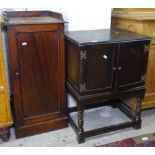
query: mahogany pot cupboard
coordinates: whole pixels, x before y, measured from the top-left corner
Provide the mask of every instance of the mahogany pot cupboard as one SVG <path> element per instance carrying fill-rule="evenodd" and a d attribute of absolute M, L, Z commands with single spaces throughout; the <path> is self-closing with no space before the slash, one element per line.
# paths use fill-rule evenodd
<path fill-rule="evenodd" d="M 67 120 L 65 104 L 65 83 L 64 44 L 64 21 L 61 14 L 53 12 L 47 11 L 23 11 L 19 12 L 5 12 L 5 22 L 4 24 L 6 29 L 8 44 L 8 48 L 10 64 L 12 87 L 13 104 L 14 114 L 15 130 L 17 138 L 36 134 L 60 128 L 67 127 Z"/>

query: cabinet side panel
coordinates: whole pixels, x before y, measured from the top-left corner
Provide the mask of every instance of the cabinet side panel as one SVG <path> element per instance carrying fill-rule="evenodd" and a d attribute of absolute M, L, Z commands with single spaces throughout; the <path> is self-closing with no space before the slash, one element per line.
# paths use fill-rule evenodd
<path fill-rule="evenodd" d="M 66 79 L 76 90 L 78 89 L 79 81 L 79 67 L 80 69 L 79 64 L 80 64 L 79 59 L 79 48 L 74 44 L 70 41 L 66 39 L 65 38 L 65 42 L 66 48 L 65 46 L 66 62 Z"/>

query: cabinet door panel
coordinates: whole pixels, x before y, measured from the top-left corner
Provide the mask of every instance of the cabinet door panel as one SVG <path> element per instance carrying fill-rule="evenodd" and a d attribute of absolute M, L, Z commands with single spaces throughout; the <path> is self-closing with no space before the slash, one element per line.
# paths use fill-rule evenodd
<path fill-rule="evenodd" d="M 24 118 L 28 118 L 30 117 L 53 113 L 59 111 L 59 101 L 58 78 L 58 35 L 57 31 L 53 31 L 49 32 L 34 32 L 18 33 L 18 40 L 19 56 L 20 78 L 19 78 L 21 82 L 21 90 L 22 100 L 23 114 Z"/>
<path fill-rule="evenodd" d="M 118 90 L 122 90 L 129 89 L 131 88 L 140 86 L 144 84 L 144 78 L 146 70 L 147 60 L 148 54 L 147 50 L 145 51 L 144 49 L 148 47 L 144 42 L 136 42 L 132 43 L 126 43 L 120 44 L 120 48 L 118 62 L 118 73 L 117 80 Z"/>
<path fill-rule="evenodd" d="M 109 44 L 105 45 L 102 45 L 88 46 L 84 48 L 84 51 L 88 52 L 86 54 L 87 59 L 82 62 L 84 62 L 83 66 L 84 74 L 84 83 L 86 83 L 86 91 L 89 92 L 105 92 L 112 91 L 112 90 L 114 87 L 113 81 L 114 82 L 115 71 L 113 70 L 115 66 L 115 56 L 117 52 L 117 47 L 115 47 L 115 44 Z"/>

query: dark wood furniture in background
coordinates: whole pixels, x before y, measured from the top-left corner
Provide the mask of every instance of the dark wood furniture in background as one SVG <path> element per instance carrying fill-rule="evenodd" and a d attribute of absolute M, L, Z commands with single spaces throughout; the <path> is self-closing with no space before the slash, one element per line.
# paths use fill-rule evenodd
<path fill-rule="evenodd" d="M 146 91 L 145 96 L 142 102 L 142 109 L 152 108 L 155 107 L 155 68 L 154 70 L 155 62 L 155 8 L 116 8 L 114 9 L 113 9 L 111 21 L 111 27 L 114 28 L 119 28 L 127 30 L 144 35 L 151 36 L 152 38 L 150 45 L 150 48 L 148 61 L 148 65 L 146 77 Z M 129 102 L 131 105 L 132 107 L 134 100 L 130 100 Z"/>
<path fill-rule="evenodd" d="M 87 137 L 102 133 L 107 132 L 114 130 L 132 126 L 138 130 L 141 126 L 141 100 L 143 99 L 145 92 L 145 78 L 147 63 L 150 40 L 150 38 L 127 31 L 117 29 L 119 30 L 96 30 L 80 31 L 66 32 L 65 37 L 66 35 L 66 83 L 67 91 L 74 97 L 77 102 L 78 118 L 78 123 L 74 122 L 70 114 L 69 119 L 71 124 L 75 130 L 77 134 L 77 138 L 79 143 L 85 142 L 85 137 Z M 95 104 L 98 102 L 102 102 L 106 100 L 120 99 L 123 100 L 131 97 L 136 97 L 137 101 L 135 107 L 136 105 L 136 110 L 133 112 L 127 105 L 123 104 L 118 104 L 118 106 L 131 120 L 131 121 L 115 125 L 88 131 L 85 131 L 83 127 L 84 122 L 83 113 L 86 106 L 91 104 Z M 68 111 L 71 112 L 76 109 L 68 107 Z"/>
<path fill-rule="evenodd" d="M 36 134 L 60 128 L 67 127 L 67 121 L 65 103 L 65 85 L 64 78 L 65 80 L 64 49 L 64 22 L 61 14 L 53 12 L 47 11 L 30 11 L 26 12 L 20 11 L 22 12 L 5 12 L 5 23 L 7 35 L 11 74 L 12 84 L 13 105 L 15 118 L 15 129 L 17 138 Z"/>

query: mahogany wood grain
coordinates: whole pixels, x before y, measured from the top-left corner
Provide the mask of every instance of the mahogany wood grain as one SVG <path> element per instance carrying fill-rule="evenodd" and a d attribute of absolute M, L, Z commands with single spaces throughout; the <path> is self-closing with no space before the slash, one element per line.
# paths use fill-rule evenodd
<path fill-rule="evenodd" d="M 17 138 L 36 134 L 60 128 L 67 126 L 67 120 L 65 102 L 65 84 L 64 80 L 65 78 L 65 74 L 64 67 L 65 69 L 64 50 L 64 21 L 56 23 L 51 21 L 49 24 L 43 23 L 38 23 L 37 21 L 32 24 L 28 23 L 22 25 L 18 22 L 14 25 L 8 22 L 5 24 L 7 29 L 8 42 L 10 62 L 11 73 L 13 92 L 15 115 L 15 120 L 16 136 Z M 16 18 L 22 16 L 22 18 L 27 18 L 27 16 L 35 16 L 39 17 L 41 16 L 44 21 L 44 15 L 47 16 L 47 12 L 29 12 L 17 12 L 13 13 L 8 13 L 8 21 L 11 17 Z M 53 13 L 48 12 L 49 16 Z M 35 18 L 36 20 L 39 18 Z"/>

